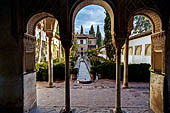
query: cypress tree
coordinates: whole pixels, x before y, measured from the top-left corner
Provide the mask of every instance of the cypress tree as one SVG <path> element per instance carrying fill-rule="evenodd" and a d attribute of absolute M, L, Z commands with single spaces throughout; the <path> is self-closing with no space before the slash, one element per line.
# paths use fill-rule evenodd
<path fill-rule="evenodd" d="M 84 34 L 83 27 L 81 24 L 81 29 L 80 34 Z"/>
<path fill-rule="evenodd" d="M 95 38 L 95 33 L 93 25 L 92 24 L 89 32 L 89 34 L 94 36 Z"/>
<path fill-rule="evenodd" d="M 99 25 L 97 25 L 97 31 L 96 35 L 97 39 L 97 43 L 98 47 L 101 47 L 102 45 L 102 38 L 100 30 Z"/>
<path fill-rule="evenodd" d="M 112 43 L 111 30 L 111 22 L 110 17 L 108 13 L 109 12 L 106 12 L 106 16 L 104 22 L 105 22 L 104 27 L 105 37 L 104 41 L 104 45 L 106 49 L 106 53 L 108 58 L 110 59 L 108 60 L 114 60 L 115 50 L 115 49 Z"/>

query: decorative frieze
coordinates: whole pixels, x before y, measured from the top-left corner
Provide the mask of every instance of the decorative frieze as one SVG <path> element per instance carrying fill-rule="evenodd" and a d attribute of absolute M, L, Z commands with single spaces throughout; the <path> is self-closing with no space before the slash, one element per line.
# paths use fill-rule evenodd
<path fill-rule="evenodd" d="M 24 53 L 23 60 L 23 64 L 24 68 L 23 66 L 23 72 L 31 72 L 35 70 L 35 49 L 36 37 L 28 34 L 24 34 L 23 45 L 24 43 Z"/>
<path fill-rule="evenodd" d="M 28 53 L 34 52 L 35 48 L 36 37 L 28 34 L 24 34 L 24 50 L 27 54 Z"/>

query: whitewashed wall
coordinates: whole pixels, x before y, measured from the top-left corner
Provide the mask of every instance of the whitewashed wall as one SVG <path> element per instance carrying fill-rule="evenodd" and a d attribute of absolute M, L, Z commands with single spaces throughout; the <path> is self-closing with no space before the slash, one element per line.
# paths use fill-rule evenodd
<path fill-rule="evenodd" d="M 139 38 L 131 40 L 129 40 L 129 47 L 133 47 L 133 55 L 129 55 L 128 62 L 129 60 L 129 64 L 135 64 L 146 63 L 151 64 L 151 56 L 145 56 L 145 45 L 147 44 L 151 44 L 151 35 L 147 35 L 149 36 L 146 36 Z M 139 55 L 135 55 L 135 46 L 139 46 L 137 45 L 142 45 L 142 51 L 140 57 Z M 121 55 L 121 62 L 124 62 L 124 55 Z"/>

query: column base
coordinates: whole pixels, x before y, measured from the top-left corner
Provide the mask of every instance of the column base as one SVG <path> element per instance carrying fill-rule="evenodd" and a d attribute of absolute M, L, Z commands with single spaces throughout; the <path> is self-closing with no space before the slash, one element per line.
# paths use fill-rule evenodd
<path fill-rule="evenodd" d="M 122 108 L 116 108 L 112 110 L 112 113 L 122 113 L 124 112 L 120 109 Z"/>
<path fill-rule="evenodd" d="M 76 109 L 71 109 L 70 112 L 68 112 L 64 109 L 61 109 L 59 113 L 76 113 Z"/>
<path fill-rule="evenodd" d="M 124 84 L 123 84 L 122 88 L 124 89 L 129 88 L 128 85 L 128 83 Z"/>
<path fill-rule="evenodd" d="M 54 88 L 53 83 L 49 83 L 47 87 L 48 88 L 53 88 L 53 86 Z"/>

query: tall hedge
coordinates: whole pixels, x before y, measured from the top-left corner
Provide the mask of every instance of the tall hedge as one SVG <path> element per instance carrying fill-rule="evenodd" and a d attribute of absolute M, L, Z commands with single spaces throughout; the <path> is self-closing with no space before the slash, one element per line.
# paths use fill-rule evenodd
<path fill-rule="evenodd" d="M 149 82 L 150 78 L 150 74 L 149 67 L 150 69 L 150 64 L 129 64 L 128 67 L 128 80 L 131 82 Z M 116 63 L 109 61 L 107 61 L 97 66 L 97 73 L 99 73 L 103 75 L 103 78 L 112 79 L 114 79 L 115 81 L 116 77 Z M 124 66 L 125 65 L 121 64 L 121 80 L 123 80 L 123 76 Z"/>

